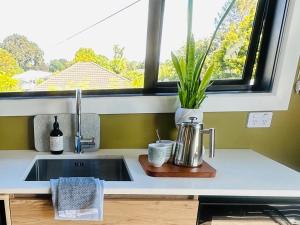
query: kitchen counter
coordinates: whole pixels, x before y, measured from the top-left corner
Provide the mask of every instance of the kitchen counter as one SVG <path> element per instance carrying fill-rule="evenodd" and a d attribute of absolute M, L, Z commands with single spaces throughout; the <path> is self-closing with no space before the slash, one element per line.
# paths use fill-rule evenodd
<path fill-rule="evenodd" d="M 93 158 L 105 155 L 123 155 L 133 181 L 123 181 L 105 182 L 105 194 L 113 194 L 124 195 L 128 194 L 143 195 L 198 195 L 233 196 L 265 196 L 288 197 L 300 197 L 300 173 L 293 170 L 251 150 L 243 149 L 231 150 L 229 149 L 216 151 L 216 157 L 213 159 L 205 158 L 205 160 L 217 170 L 217 174 L 215 178 L 155 178 L 146 175 L 143 170 L 138 161 L 138 154 L 146 154 L 146 150 L 126 150 L 101 150 L 91 153 L 86 153 L 79 155 L 72 153 L 66 153 L 57 156 L 46 153 L 29 150 L 11 151 L 0 151 L 0 194 L 50 194 L 50 185 L 48 181 L 24 181 L 31 167 L 36 159 L 75 158 Z"/>

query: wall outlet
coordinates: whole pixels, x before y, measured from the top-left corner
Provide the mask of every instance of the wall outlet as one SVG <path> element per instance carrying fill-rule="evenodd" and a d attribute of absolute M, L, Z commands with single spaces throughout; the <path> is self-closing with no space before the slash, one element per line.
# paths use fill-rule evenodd
<path fill-rule="evenodd" d="M 266 128 L 271 127 L 272 118 L 273 114 L 273 112 L 250 112 L 248 118 L 247 128 Z"/>
<path fill-rule="evenodd" d="M 300 80 L 296 82 L 295 86 L 295 90 L 297 94 L 300 94 Z M 300 74 L 299 73 L 299 75 L 300 75 Z"/>

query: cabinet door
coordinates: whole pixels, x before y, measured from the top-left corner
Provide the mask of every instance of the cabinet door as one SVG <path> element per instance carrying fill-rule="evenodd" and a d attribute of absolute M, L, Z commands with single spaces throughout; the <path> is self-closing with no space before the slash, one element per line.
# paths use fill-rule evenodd
<path fill-rule="evenodd" d="M 54 214 L 52 204 L 50 199 L 34 198 L 14 198 L 10 201 L 12 225 L 55 225 L 53 224 L 62 225 L 86 224 L 89 225 L 195 225 L 197 216 L 198 202 L 195 200 L 174 200 L 166 199 L 162 200 L 154 199 L 105 199 L 104 204 L 104 220 L 100 222 L 66 221 L 54 220 Z"/>
<path fill-rule="evenodd" d="M 10 217 L 9 202 L 9 195 L 0 195 L 0 225 L 11 225 Z"/>

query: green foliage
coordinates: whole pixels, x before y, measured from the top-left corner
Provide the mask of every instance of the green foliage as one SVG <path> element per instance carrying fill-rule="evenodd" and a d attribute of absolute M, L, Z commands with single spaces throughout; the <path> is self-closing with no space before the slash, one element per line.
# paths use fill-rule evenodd
<path fill-rule="evenodd" d="M 169 81 L 176 81 L 178 79 L 175 68 L 174 67 L 171 60 L 166 60 L 164 63 L 160 64 L 159 73 L 159 80 L 162 81 L 168 82 Z"/>
<path fill-rule="evenodd" d="M 19 66 L 17 62 L 13 56 L 7 51 L 4 49 L 0 48 L 0 75 L 4 75 L 10 77 L 17 74 L 22 73 L 23 71 Z"/>
<path fill-rule="evenodd" d="M 76 52 L 73 62 L 93 62 L 110 71 L 120 75 L 130 80 L 132 88 L 142 88 L 144 84 L 144 76 L 141 71 L 144 67 L 144 63 L 133 61 L 129 61 L 124 57 L 124 53 L 125 47 L 119 47 L 118 45 L 114 45 L 113 49 L 114 53 L 114 56 L 112 60 L 110 60 L 106 57 L 102 55 L 97 55 L 93 49 L 87 48 L 81 48 Z M 109 81 L 112 88 L 116 88 L 118 85 L 113 78 Z"/>
<path fill-rule="evenodd" d="M 144 74 L 140 72 L 135 70 L 130 70 L 132 71 L 128 71 L 125 73 L 121 75 L 130 80 L 131 80 L 131 86 L 134 88 L 143 88 L 144 84 Z"/>
<path fill-rule="evenodd" d="M 206 97 L 205 91 L 209 87 L 214 65 L 213 62 L 204 73 L 201 80 L 201 75 L 203 70 L 205 61 L 211 48 L 216 35 L 219 28 L 235 2 L 235 0 L 233 0 L 221 18 L 211 39 L 209 42 L 207 50 L 203 52 L 196 50 L 196 46 L 194 38 L 192 32 L 192 22 L 193 0 L 189 0 L 188 5 L 188 32 L 187 37 L 186 52 L 185 56 L 176 56 L 173 52 L 171 53 L 172 61 L 179 79 L 178 90 L 179 98 L 181 103 L 181 107 L 186 108 L 192 109 L 199 108 L 202 103 Z"/>
<path fill-rule="evenodd" d="M 240 79 L 242 76 L 250 39 L 257 4 L 257 0 L 236 0 L 230 11 L 228 13 L 225 20 L 223 20 L 221 25 L 219 26 L 213 42 L 211 42 L 210 53 L 207 55 L 206 62 L 203 66 L 203 71 L 207 71 L 209 64 L 214 64 L 212 79 L 216 80 L 219 79 Z M 178 76 L 174 74 L 175 67 L 169 64 L 169 59 L 160 64 L 159 79 L 161 81 L 178 81 Z M 210 39 L 203 39 L 195 41 L 196 50 L 196 54 L 204 54 L 210 44 Z M 228 0 L 223 9 L 219 17 L 216 21 L 219 22 L 228 8 L 232 4 L 232 0 Z M 187 46 L 183 46 L 175 52 L 178 58 L 186 55 Z"/>
<path fill-rule="evenodd" d="M 112 59 L 110 64 L 112 69 L 116 74 L 120 74 L 126 71 L 127 69 L 127 62 L 125 58 L 116 58 Z"/>
<path fill-rule="evenodd" d="M 113 46 L 114 58 L 123 58 L 124 56 L 125 47 L 120 47 L 119 45 L 115 45 Z"/>
<path fill-rule="evenodd" d="M 132 80 L 131 83 L 132 88 L 143 88 L 144 86 L 144 75 L 141 75 L 137 77 Z"/>
<path fill-rule="evenodd" d="M 231 14 L 230 18 L 229 23 L 225 24 L 222 29 L 224 31 L 219 33 L 218 37 L 220 44 L 218 48 L 214 51 L 212 55 L 208 61 L 213 62 L 215 66 L 214 71 L 214 79 L 234 79 L 241 78 L 243 71 L 246 58 L 248 50 L 249 43 L 252 30 L 252 22 L 254 18 L 256 9 L 255 1 L 251 0 L 238 0 L 234 8 L 234 15 Z"/>
<path fill-rule="evenodd" d="M 144 62 L 132 61 L 127 61 L 127 69 L 130 70 L 143 70 L 145 66 Z"/>
<path fill-rule="evenodd" d="M 17 80 L 14 79 L 8 76 L 4 75 L 1 75 L 0 73 L 0 92 L 10 92 L 19 90 L 19 88 Z"/>
<path fill-rule="evenodd" d="M 36 85 L 38 85 L 42 84 L 45 80 L 45 79 L 40 78 L 35 81 L 36 83 Z"/>
<path fill-rule="evenodd" d="M 80 62 L 95 62 L 95 64 L 97 60 L 97 56 L 96 54 L 92 48 L 81 48 L 75 53 L 75 57 L 74 59 L 75 63 Z"/>
<path fill-rule="evenodd" d="M 114 56 L 112 60 L 110 60 L 106 57 L 102 55 L 97 55 L 93 49 L 87 48 L 81 48 L 77 51 L 75 55 L 74 62 L 93 62 L 110 71 L 125 77 L 131 81 L 132 87 L 137 88 L 142 88 L 144 84 L 144 76 L 142 72 L 140 72 L 144 67 L 144 63 L 133 61 L 129 61 L 124 57 L 124 53 L 125 47 L 119 47 L 118 45 L 114 45 L 113 49 L 114 53 Z M 113 80 L 110 82 L 112 86 L 116 86 L 115 85 Z"/>
<path fill-rule="evenodd" d="M 123 46 L 122 48 L 117 45 L 114 45 L 113 47 L 114 55 L 113 59 L 112 59 L 110 64 L 113 71 L 118 74 L 124 73 L 127 69 L 127 61 L 124 57 L 124 52 L 125 48 Z"/>
<path fill-rule="evenodd" d="M 71 62 L 70 64 L 66 59 L 55 59 L 50 61 L 49 70 L 51 72 L 58 72 L 63 70 L 70 66 Z"/>
<path fill-rule="evenodd" d="M 79 62 L 93 62 L 110 71 L 112 71 L 109 60 L 108 58 L 102 55 L 97 55 L 92 48 L 81 48 L 75 53 L 75 57 L 73 61 L 76 63 Z"/>
<path fill-rule="evenodd" d="M 97 55 L 96 63 L 102 67 L 110 71 L 112 71 L 111 65 L 110 64 L 110 60 L 106 57 L 102 55 Z"/>
<path fill-rule="evenodd" d="M 44 55 L 43 51 L 39 48 L 37 44 L 33 42 L 31 42 L 24 36 L 16 34 L 13 34 L 4 39 L 3 43 L 1 44 L 1 48 L 2 48 L 8 51 L 15 58 L 22 69 L 26 71 L 29 70 L 37 70 L 46 69 L 43 56 Z"/>

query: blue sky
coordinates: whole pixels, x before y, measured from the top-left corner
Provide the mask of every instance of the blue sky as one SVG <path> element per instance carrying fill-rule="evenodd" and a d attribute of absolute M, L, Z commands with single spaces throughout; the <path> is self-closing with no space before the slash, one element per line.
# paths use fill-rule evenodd
<path fill-rule="evenodd" d="M 30 40 L 36 42 L 44 52 L 46 63 L 55 58 L 64 58 L 71 60 L 78 48 L 83 47 L 93 48 L 99 54 L 103 54 L 110 58 L 112 57 L 112 49 L 113 43 L 125 47 L 125 55 L 128 59 L 133 60 L 143 61 L 145 56 L 148 7 L 148 0 L 143 0 L 120 14 L 84 33 L 68 41 L 58 44 L 66 38 L 84 28 L 100 20 L 110 14 L 134 2 L 134 0 L 21 0 L 0 0 L 1 9 L 0 20 L 0 41 L 10 34 L 17 33 L 27 36 Z M 186 36 L 186 22 L 187 0 L 166 0 L 166 6 L 164 28 L 162 41 L 161 60 L 170 59 L 170 51 L 179 48 L 184 44 Z M 193 31 L 197 39 L 209 36 L 213 31 L 215 18 L 220 11 L 226 0 L 195 0 L 194 7 L 194 27 Z"/>

